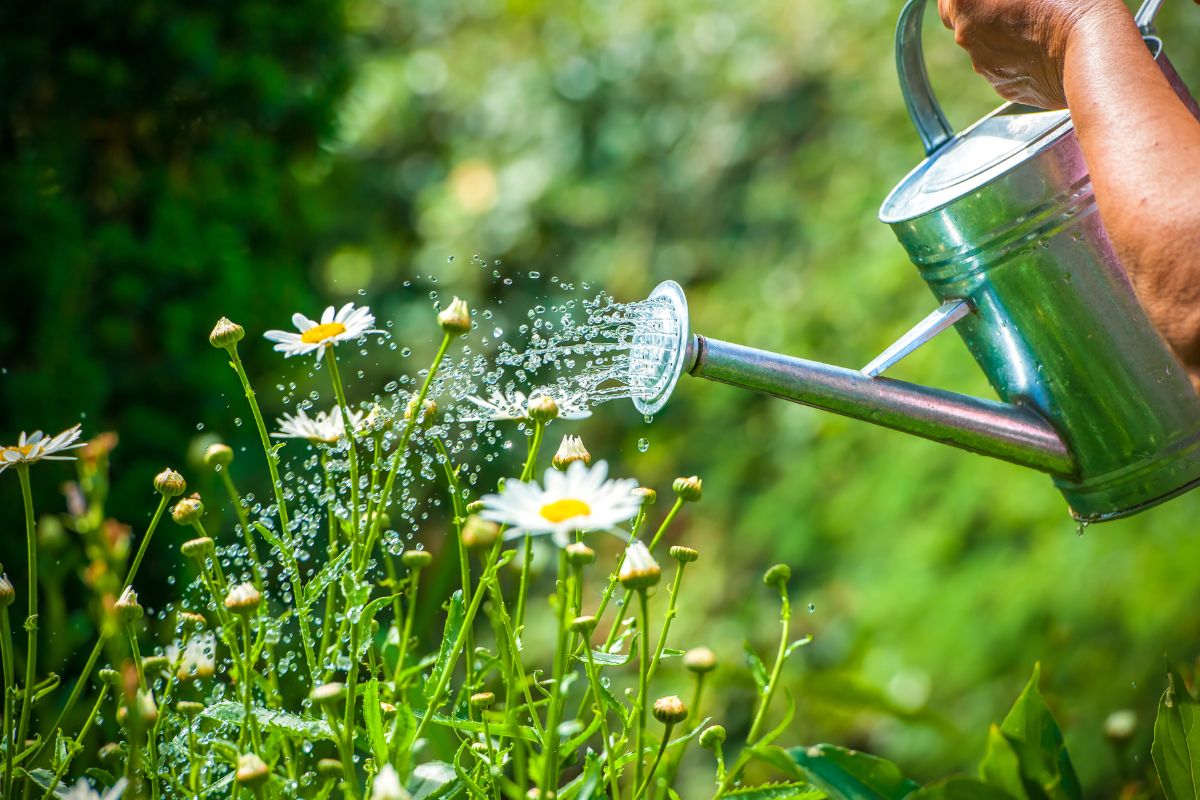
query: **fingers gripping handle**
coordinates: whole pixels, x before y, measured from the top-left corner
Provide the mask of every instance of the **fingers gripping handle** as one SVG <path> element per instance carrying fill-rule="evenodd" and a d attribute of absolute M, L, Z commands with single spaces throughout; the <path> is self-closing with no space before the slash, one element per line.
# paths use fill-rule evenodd
<path fill-rule="evenodd" d="M 943 112 L 933 92 L 924 61 L 921 34 L 921 27 L 927 0 L 909 0 L 902 10 L 897 27 L 895 39 L 895 56 L 901 91 L 911 119 L 921 139 L 926 155 L 930 155 L 953 136 L 954 132 Z"/>

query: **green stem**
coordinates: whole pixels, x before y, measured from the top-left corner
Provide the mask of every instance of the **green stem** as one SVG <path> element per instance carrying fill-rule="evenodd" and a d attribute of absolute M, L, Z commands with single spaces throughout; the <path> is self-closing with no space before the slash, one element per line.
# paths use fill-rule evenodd
<path fill-rule="evenodd" d="M 17 739 L 17 746 L 21 748 L 26 739 L 32 709 L 37 657 L 37 618 L 38 614 L 37 579 L 38 575 L 37 562 L 37 547 L 31 489 L 27 464 L 20 461 L 17 465 L 24 505 L 28 567 L 28 615 L 24 624 L 27 632 L 26 673 Z"/>
<path fill-rule="evenodd" d="M 665 727 L 662 739 L 659 747 L 653 760 L 644 782 L 635 794 L 633 800 L 639 800 L 646 792 L 652 780 L 656 770 L 669 743 L 673 725 L 668 723 Z"/>
<path fill-rule="evenodd" d="M 637 720 L 635 732 L 635 773 L 634 788 L 639 787 L 643 779 L 643 754 L 646 719 L 649 676 L 649 623 L 648 596 L 646 588 L 639 588 L 638 592 L 640 603 L 639 637 L 641 644 L 641 654 L 639 664 L 639 690 L 636 702 Z"/>
<path fill-rule="evenodd" d="M 263 570 L 256 544 L 251 534 L 248 517 L 245 512 L 240 495 L 228 472 L 228 465 L 217 470 L 220 476 L 228 494 L 243 535 L 252 569 L 254 586 L 261 591 L 264 587 Z"/>
<path fill-rule="evenodd" d="M 353 739 L 355 727 L 356 705 L 356 692 L 360 658 L 358 654 L 360 638 L 361 622 L 356 621 L 351 624 L 350 653 L 350 666 L 346 683 L 346 702 L 344 714 L 343 728 L 347 739 L 347 751 L 353 754 Z M 352 797 L 358 797 L 357 781 L 354 777 L 354 765 L 352 761 L 344 766 L 347 774 L 351 779 L 347 782 L 351 790 L 347 793 Z"/>
<path fill-rule="evenodd" d="M 74 755 L 82 748 L 82 741 L 87 735 L 98 716 L 102 704 L 105 699 L 108 687 L 107 685 L 103 685 L 91 712 L 75 739 L 74 749 L 58 768 L 55 773 L 41 799 L 48 800 L 55 796 L 54 792 L 69 767 Z"/>
<path fill-rule="evenodd" d="M 358 543 L 361 533 L 359 469 L 357 442 L 343 385 L 341 381 L 333 346 L 326 346 L 324 354 L 342 418 L 349 455 L 351 516 L 352 524 L 352 548 Z"/>
<path fill-rule="evenodd" d="M 679 562 L 676 569 L 675 578 L 670 587 L 668 605 L 663 625 L 649 669 L 651 680 L 657 669 L 666 645 L 669 630 L 672 622 L 677 612 L 677 605 L 685 564 L 684 562 Z"/>
<path fill-rule="evenodd" d="M 519 632 L 523 626 L 533 558 L 532 543 L 532 537 L 526 533 L 523 538 L 522 560 L 517 601 L 514 618 L 514 627 Z"/>
<path fill-rule="evenodd" d="M 465 514 L 460 493 L 460 486 L 455 468 L 445 445 L 440 437 L 433 437 L 434 444 L 443 460 L 454 517 L 455 538 L 460 569 L 461 586 L 464 603 L 469 604 L 472 597 L 469 556 L 462 540 L 463 524 Z M 466 667 L 466 687 L 474 687 L 474 652 L 473 635 L 469 632 L 465 647 L 467 654 Z"/>
<path fill-rule="evenodd" d="M 13 703 L 16 690 L 13 643 L 8 607 L 4 606 L 0 610 L 0 645 L 3 649 L 1 654 L 3 663 L 4 689 L 3 732 L 5 747 L 5 771 L 3 783 L 3 797 L 10 797 L 13 772 L 13 754 L 16 746 L 13 740 Z"/>
<path fill-rule="evenodd" d="M 290 535 L 290 524 L 283 487 L 278 471 L 277 456 L 272 445 L 253 389 L 243 366 L 235 343 L 226 348 L 232 364 L 241 382 L 256 425 L 267 462 L 281 526 L 281 532 L 285 542 Z M 301 602 L 296 610 L 302 644 L 304 650 L 308 675 L 311 683 L 315 674 L 315 659 L 312 646 L 307 607 Z M 294 572 L 293 594 L 299 599 L 303 588 L 298 567 L 293 560 Z"/>
<path fill-rule="evenodd" d="M 107 640 L 107 635 L 101 625 L 101 632 L 85 665 L 74 685 L 72 691 L 50 730 L 48 736 L 41 742 L 33 753 L 31 761 L 35 761 L 48 742 L 53 740 L 55 732 L 59 730 L 81 695 L 94 668 L 98 661 Z M 141 543 L 124 581 L 122 587 L 122 591 L 132 585 L 150 542 L 168 503 L 168 498 L 163 496 L 142 539 Z"/>
<path fill-rule="evenodd" d="M 398 652 L 397 661 L 393 679 L 397 696 L 400 696 L 400 681 L 407 655 L 409 641 L 411 637 L 418 595 L 420 570 L 413 573 L 410 579 L 410 591 L 408 603 L 405 612 Z"/>
<path fill-rule="evenodd" d="M 604 743 L 604 750 L 608 771 L 612 800 L 620 800 L 619 785 L 612 740 L 607 724 L 607 715 L 602 702 L 598 699 L 601 697 L 598 673 L 591 648 L 585 635 L 584 648 L 589 682 L 593 695 L 596 699 L 596 712 L 600 718 L 600 728 Z"/>
<path fill-rule="evenodd" d="M 565 659 L 569 645 L 569 630 L 567 626 L 567 612 L 572 591 L 569 579 L 569 570 L 566 551 L 561 549 L 559 555 L 557 600 L 558 604 L 556 649 L 552 673 L 553 677 L 553 687 L 547 713 L 546 734 L 548 738 L 544 751 L 545 769 L 542 785 L 542 796 L 547 796 L 557 788 L 558 770 L 559 765 L 558 756 L 559 735 L 558 730 L 563 701 L 561 686 L 565 670 Z"/>

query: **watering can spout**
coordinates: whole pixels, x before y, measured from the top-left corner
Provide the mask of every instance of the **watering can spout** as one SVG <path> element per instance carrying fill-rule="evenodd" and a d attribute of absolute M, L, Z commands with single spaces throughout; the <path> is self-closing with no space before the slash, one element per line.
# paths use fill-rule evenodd
<path fill-rule="evenodd" d="M 634 360 L 643 365 L 657 356 L 656 368 L 637 382 L 642 387 L 634 402 L 643 413 L 652 414 L 664 405 L 682 373 L 743 388 L 880 425 L 1060 476 L 1071 477 L 1076 467 L 1068 446 L 1049 423 L 1030 408 L 977 398 L 872 375 L 871 367 L 860 371 L 777 354 L 693 334 L 689 328 L 686 300 L 680 287 L 671 280 L 657 287 L 648 299 L 660 322 L 634 338 Z"/>

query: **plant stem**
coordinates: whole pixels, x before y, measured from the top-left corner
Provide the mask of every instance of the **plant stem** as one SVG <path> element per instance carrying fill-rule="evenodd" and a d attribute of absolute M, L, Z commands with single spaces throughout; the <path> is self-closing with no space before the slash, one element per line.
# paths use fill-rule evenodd
<path fill-rule="evenodd" d="M 343 385 L 341 381 L 333 346 L 326 346 L 324 354 L 342 418 L 349 454 L 351 515 L 352 525 L 352 548 L 358 543 L 361 535 L 359 469 L 357 442 Z"/>
<path fill-rule="evenodd" d="M 102 685 L 100 692 L 89 716 L 75 738 L 75 743 L 72 751 L 55 772 L 41 800 L 49 800 L 54 796 L 54 792 L 69 767 L 74 755 L 82 748 L 82 739 L 88 734 L 98 715 L 102 704 L 105 699 L 108 687 L 107 685 Z M 5 797 L 9 796 L 6 791 Z"/>
<path fill-rule="evenodd" d="M 685 562 L 678 562 L 675 577 L 670 587 L 668 605 L 660 635 L 649 669 L 650 677 L 652 678 L 659 664 L 664 651 L 671 623 L 676 615 L 677 603 L 685 565 Z"/>
<path fill-rule="evenodd" d="M 557 599 L 558 603 L 556 648 L 552 673 L 553 677 L 553 688 L 547 713 L 546 734 L 548 738 L 544 750 L 545 770 L 542 785 L 542 796 L 546 797 L 557 788 L 558 768 L 559 722 L 563 703 L 562 684 L 565 672 L 567 651 L 569 647 L 569 632 L 567 620 L 567 613 L 572 592 L 566 550 L 562 549 L 559 553 Z"/>
<path fill-rule="evenodd" d="M 18 462 L 17 467 L 24 505 L 28 567 L 28 615 L 25 622 L 25 628 L 27 632 L 26 675 L 17 738 L 17 747 L 23 746 L 28 729 L 32 709 L 37 656 L 37 618 L 38 614 L 37 579 L 38 575 L 37 562 L 37 547 L 31 489 L 27 463 Z"/>
<path fill-rule="evenodd" d="M 635 731 L 635 773 L 634 788 L 639 787 L 643 779 L 643 754 L 646 720 L 649 674 L 649 627 L 648 594 L 646 588 L 638 588 L 640 604 L 639 637 L 641 645 L 641 654 L 639 662 L 639 690 L 636 702 L 637 720 Z"/>
<path fill-rule="evenodd" d="M 49 734 L 37 747 L 32 756 L 31 761 L 35 761 L 48 742 L 52 740 L 55 732 L 59 729 L 81 695 L 107 641 L 107 635 L 102 625 L 101 632 L 85 665 L 74 685 L 72 691 L 50 730 Z M 162 496 L 124 581 L 122 587 L 122 591 L 132 585 L 151 539 L 168 504 L 168 497 Z"/>
<path fill-rule="evenodd" d="M 665 726 L 663 736 L 658 749 L 647 774 L 644 782 L 634 795 L 633 800 L 639 800 L 646 792 L 653 779 L 654 774 L 670 741 L 670 735 L 674 725 L 668 722 Z"/>
<path fill-rule="evenodd" d="M 228 472 L 228 465 L 217 470 L 227 491 L 237 519 L 243 535 L 252 569 L 254 586 L 261 591 L 264 587 L 263 569 L 256 545 L 251 534 L 249 521 L 244 509 L 240 495 Z"/>
<path fill-rule="evenodd" d="M 613 749 L 613 743 L 607 725 L 607 715 L 601 696 L 598 673 L 591 648 L 585 635 L 584 640 L 584 651 L 586 655 L 587 673 L 592 693 L 596 700 L 596 709 L 600 719 L 600 728 L 604 743 L 604 751 L 608 769 L 612 800 L 619 800 L 620 795 L 618 777 Z"/>
<path fill-rule="evenodd" d="M 232 364 L 241 382 L 257 428 L 266 459 L 281 525 L 281 531 L 285 542 L 290 535 L 290 524 L 283 487 L 278 473 L 277 456 L 272 445 L 256 399 L 255 393 L 243 366 L 235 343 L 226 348 Z M 292 563 L 294 575 L 293 595 L 297 598 L 297 616 L 300 634 L 305 656 L 308 675 L 310 682 L 315 679 L 315 659 L 312 646 L 307 607 L 300 598 L 303 587 L 298 566 L 292 557 Z"/>
<path fill-rule="evenodd" d="M 5 771 L 3 783 L 3 797 L 10 797 L 13 771 L 13 753 L 16 746 L 13 740 L 13 703 L 16 690 L 13 644 L 8 606 L 0 607 L 0 645 L 3 649 L 1 655 L 3 663 L 4 691 L 3 732 L 5 747 Z"/>

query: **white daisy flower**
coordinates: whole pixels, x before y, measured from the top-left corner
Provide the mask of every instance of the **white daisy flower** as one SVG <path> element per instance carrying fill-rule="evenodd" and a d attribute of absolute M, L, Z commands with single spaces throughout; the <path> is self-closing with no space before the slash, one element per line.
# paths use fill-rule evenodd
<path fill-rule="evenodd" d="M 344 422 L 340 408 L 335 405 L 329 412 L 320 411 L 313 417 L 309 417 L 304 409 L 300 408 L 295 415 L 284 414 L 276 420 L 279 431 L 270 435 L 275 438 L 287 438 L 304 439 L 312 443 L 336 444 L 345 433 Z M 363 413 L 348 409 L 351 424 L 356 428 L 361 424 Z"/>
<path fill-rule="evenodd" d="M 581 461 L 575 461 L 564 472 L 553 469 L 547 470 L 542 486 L 535 482 L 507 481 L 501 493 L 483 497 L 484 509 L 480 515 L 485 519 L 510 526 L 504 538 L 511 539 L 526 535 L 550 535 L 559 547 L 570 545 L 572 532 L 587 530 L 607 530 L 615 533 L 617 525 L 634 517 L 640 505 L 639 500 L 630 493 L 637 483 L 632 479 L 607 480 L 607 464 L 602 460 L 590 468 Z"/>
<path fill-rule="evenodd" d="M 366 306 L 356 308 L 353 303 L 347 303 L 335 312 L 334 306 L 327 307 L 321 317 L 320 322 L 316 322 L 299 313 L 293 315 L 292 320 L 299 333 L 280 330 L 269 330 L 264 334 L 264 338 L 277 343 L 273 348 L 288 357 L 315 353 L 318 360 L 323 356 L 325 348 L 346 341 L 354 341 L 368 334 L 385 332 L 373 329 L 375 317 Z"/>
<path fill-rule="evenodd" d="M 530 398 L 520 390 L 506 394 L 498 390 L 494 390 L 488 399 L 469 394 L 465 399 L 477 406 L 479 410 L 460 417 L 460 421 L 467 422 L 521 420 L 529 418 L 528 407 Z M 592 416 L 582 397 L 562 397 L 554 396 L 558 409 L 558 418 L 577 420 Z M 536 390 L 529 396 L 537 396 L 552 393 Z"/>
<path fill-rule="evenodd" d="M 370 800 L 407 800 L 410 796 L 401 784 L 399 775 L 390 764 L 386 764 L 375 777 L 371 789 Z"/>
<path fill-rule="evenodd" d="M 13 464 L 23 463 L 34 463 L 40 460 L 75 460 L 75 455 L 60 455 L 65 451 L 81 447 L 87 443 L 78 441 L 81 434 L 81 426 L 77 424 L 53 437 L 46 437 L 40 429 L 27 436 L 23 431 L 19 436 L 17 444 L 6 446 L 0 445 L 0 473 Z"/>
<path fill-rule="evenodd" d="M 81 778 L 68 790 L 63 794 L 59 795 L 60 800 L 117 800 L 123 795 L 127 785 L 127 781 L 123 776 L 102 795 L 94 789 L 85 779 Z"/>

